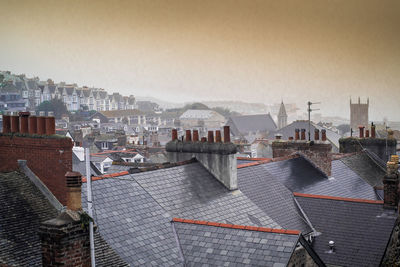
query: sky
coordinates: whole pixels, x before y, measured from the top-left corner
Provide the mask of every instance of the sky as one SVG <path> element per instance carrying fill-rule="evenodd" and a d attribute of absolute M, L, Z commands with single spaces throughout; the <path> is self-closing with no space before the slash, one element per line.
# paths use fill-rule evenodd
<path fill-rule="evenodd" d="M 370 98 L 370 120 L 400 120 L 400 0 L 333 0 L 329 1 L 311 0 L 276 1 L 268 0 L 212 0 L 90 1 L 0 0 L 0 70 L 8 70 L 18 74 L 23 73 L 30 77 L 37 76 L 44 80 L 50 78 L 57 82 L 62 81 L 103 88 L 110 92 L 119 92 L 125 95 L 150 96 L 173 102 L 217 100 L 236 100 L 272 104 L 280 102 L 295 102 L 306 111 L 306 101 L 321 101 L 321 115 L 349 117 L 349 100 L 352 96 L 354 101 L 360 96 L 362 101 Z"/>

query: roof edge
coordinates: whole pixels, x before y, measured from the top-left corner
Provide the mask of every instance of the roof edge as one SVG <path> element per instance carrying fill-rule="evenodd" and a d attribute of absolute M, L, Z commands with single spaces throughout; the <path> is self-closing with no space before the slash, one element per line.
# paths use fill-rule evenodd
<path fill-rule="evenodd" d="M 296 235 L 300 235 L 301 232 L 297 230 L 281 229 L 268 228 L 264 227 L 250 226 L 241 225 L 229 224 L 214 222 L 206 221 L 194 220 L 178 218 L 174 217 L 173 219 L 172 217 L 172 222 L 176 222 L 192 224 L 211 226 L 218 227 L 235 229 L 244 230 L 255 231 L 264 232 L 268 232 L 281 234 Z"/>
<path fill-rule="evenodd" d="M 257 161 L 249 163 L 241 164 L 237 166 L 237 169 L 253 166 L 255 166 L 268 163 L 281 161 L 288 160 L 300 157 L 302 156 L 296 153 L 294 153 L 292 154 L 287 156 L 281 157 L 271 158 L 267 158 L 264 160 Z"/>
<path fill-rule="evenodd" d="M 331 196 L 321 195 L 307 194 L 295 192 L 293 192 L 293 195 L 299 197 L 304 197 L 320 199 L 326 199 L 342 201 L 355 202 L 359 203 L 378 204 L 383 204 L 384 202 L 385 201 L 377 200 L 362 199 L 352 198 L 347 198 Z"/>

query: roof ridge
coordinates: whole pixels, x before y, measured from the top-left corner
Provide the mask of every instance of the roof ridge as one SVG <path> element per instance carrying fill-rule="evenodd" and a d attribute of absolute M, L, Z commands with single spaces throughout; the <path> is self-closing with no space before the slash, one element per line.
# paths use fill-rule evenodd
<path fill-rule="evenodd" d="M 257 157 L 255 158 L 239 157 L 237 157 L 238 160 L 243 160 L 254 161 L 258 161 L 267 160 L 271 158 L 266 158 L 262 157 L 258 158 Z"/>
<path fill-rule="evenodd" d="M 323 195 L 307 194 L 303 193 L 293 192 L 294 197 L 295 196 L 302 197 L 314 198 L 321 199 L 326 199 L 342 201 L 354 202 L 361 203 L 378 204 L 382 204 L 385 202 L 381 200 L 359 199 L 360 198 L 348 198 L 332 196 Z"/>
<path fill-rule="evenodd" d="M 294 235 L 299 235 L 300 231 L 296 230 L 278 229 L 262 227 L 241 225 L 229 224 L 214 222 L 206 221 L 194 220 L 178 218 L 174 217 L 173 219 L 172 217 L 172 222 L 176 222 L 192 224 L 203 225 L 227 228 L 245 230 L 253 231 L 266 232 Z"/>
<path fill-rule="evenodd" d="M 92 176 L 92 181 L 103 180 L 101 179 L 109 178 L 113 178 L 121 176 L 124 176 L 133 173 L 138 173 L 163 169 L 181 166 L 197 162 L 194 158 L 189 160 L 173 163 L 165 164 L 161 164 L 157 166 L 153 166 L 145 168 L 138 169 L 134 169 L 134 172 L 124 171 L 119 172 L 115 173 L 107 174 L 99 176 Z M 82 176 L 82 183 L 87 182 L 86 176 Z"/>
<path fill-rule="evenodd" d="M 296 153 L 286 156 L 273 158 L 267 158 L 264 160 L 262 160 L 254 162 L 249 163 L 241 164 L 237 166 L 237 169 L 253 166 L 255 166 L 268 163 L 282 161 L 296 158 L 300 157 L 300 155 Z"/>

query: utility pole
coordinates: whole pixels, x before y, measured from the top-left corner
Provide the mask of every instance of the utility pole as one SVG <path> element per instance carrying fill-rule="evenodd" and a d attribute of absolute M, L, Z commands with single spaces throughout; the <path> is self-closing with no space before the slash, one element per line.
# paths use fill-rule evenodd
<path fill-rule="evenodd" d="M 308 110 L 308 141 L 311 141 L 311 131 L 310 133 L 311 125 L 311 112 L 313 111 L 320 110 L 318 109 L 311 109 L 311 105 L 315 104 L 319 104 L 322 102 L 315 102 L 313 103 L 309 101 L 307 103 L 308 107 L 307 112 Z"/>
<path fill-rule="evenodd" d="M 88 213 L 91 218 L 93 218 L 93 213 L 92 192 L 91 181 L 90 160 L 90 153 L 89 146 L 88 144 L 86 148 L 85 146 L 86 175 L 87 183 L 87 195 L 88 209 Z M 97 266 L 95 264 L 95 255 L 94 240 L 93 221 L 90 221 L 89 224 L 90 243 L 91 259 L 91 266 L 93 267 Z"/>

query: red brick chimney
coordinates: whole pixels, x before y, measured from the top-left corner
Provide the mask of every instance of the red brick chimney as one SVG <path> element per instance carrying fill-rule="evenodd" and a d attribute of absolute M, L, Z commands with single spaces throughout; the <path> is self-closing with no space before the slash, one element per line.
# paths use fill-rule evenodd
<path fill-rule="evenodd" d="M 319 129 L 315 129 L 314 134 L 314 139 L 315 141 L 319 141 Z"/>
<path fill-rule="evenodd" d="M 208 131 L 208 142 L 210 143 L 214 143 L 214 136 L 213 131 Z"/>
<path fill-rule="evenodd" d="M 187 142 L 191 142 L 192 141 L 191 138 L 191 130 L 186 130 L 186 137 L 185 141 Z"/>
<path fill-rule="evenodd" d="M 359 138 L 364 138 L 364 128 L 366 127 L 362 126 L 359 126 Z"/>
<path fill-rule="evenodd" d="M 300 139 L 300 133 L 299 135 L 300 131 L 299 129 L 295 129 L 295 139 L 296 141 Z"/>
<path fill-rule="evenodd" d="M 85 224 L 82 228 L 82 221 L 81 216 L 85 216 L 73 211 L 68 210 L 61 213 L 57 218 L 46 221 L 41 224 L 39 228 L 39 233 L 41 241 L 42 261 L 42 266 L 48 267 L 65 266 L 91 267 L 89 229 Z"/>
<path fill-rule="evenodd" d="M 306 140 L 306 135 L 305 137 L 306 130 L 305 129 L 301 129 L 301 140 Z"/>
<path fill-rule="evenodd" d="M 198 130 L 193 130 L 193 140 L 194 142 L 198 142 L 199 140 L 199 134 Z"/>
<path fill-rule="evenodd" d="M 178 138 L 178 136 L 177 129 L 172 129 L 172 141 L 179 139 Z"/>
<path fill-rule="evenodd" d="M 221 131 L 220 130 L 216 130 L 216 135 L 215 139 L 216 143 L 221 143 L 222 141 L 221 135 Z"/>
<path fill-rule="evenodd" d="M 367 128 L 366 133 L 366 138 L 369 138 L 370 136 L 370 132 Z"/>
<path fill-rule="evenodd" d="M 229 143 L 231 142 L 230 137 L 230 128 L 229 126 L 225 126 L 223 127 L 224 133 L 224 143 Z"/>
<path fill-rule="evenodd" d="M 48 112 L 48 116 L 46 117 L 45 118 L 45 129 L 46 135 L 54 135 L 55 133 L 55 120 L 53 112 Z"/>
<path fill-rule="evenodd" d="M 206 141 L 207 143 L 207 138 L 206 137 L 202 137 L 201 140 L 201 142 L 205 143 Z"/>

